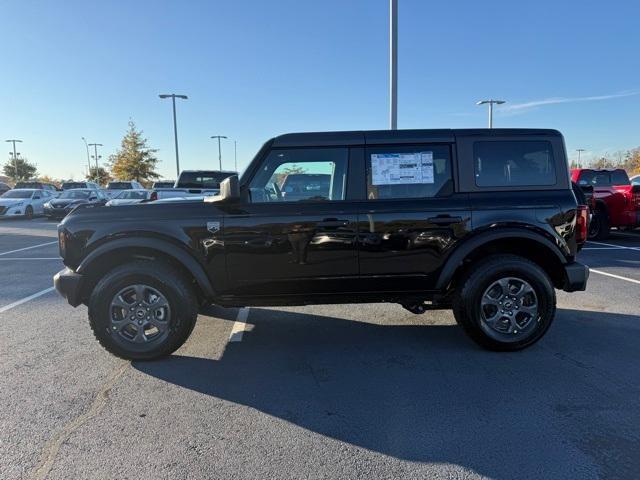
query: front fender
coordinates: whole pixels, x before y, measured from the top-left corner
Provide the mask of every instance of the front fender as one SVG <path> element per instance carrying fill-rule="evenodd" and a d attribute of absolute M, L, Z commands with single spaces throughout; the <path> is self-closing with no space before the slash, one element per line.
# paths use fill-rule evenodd
<path fill-rule="evenodd" d="M 139 248 L 157 251 L 162 253 L 174 259 L 191 273 L 202 291 L 208 298 L 212 298 L 214 294 L 213 286 L 210 281 L 203 266 L 190 254 L 184 250 L 166 241 L 145 237 L 129 237 L 110 240 L 91 251 L 81 262 L 76 269 L 76 273 L 83 274 L 89 271 L 93 262 L 104 256 L 117 251 L 135 248 Z"/>

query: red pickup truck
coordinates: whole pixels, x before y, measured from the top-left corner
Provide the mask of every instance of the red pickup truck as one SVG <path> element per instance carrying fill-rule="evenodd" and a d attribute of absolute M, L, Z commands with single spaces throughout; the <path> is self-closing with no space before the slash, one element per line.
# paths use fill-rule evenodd
<path fill-rule="evenodd" d="M 589 225 L 589 239 L 607 239 L 611 226 L 620 229 L 632 229 L 640 226 L 640 185 L 632 185 L 627 174 L 624 169 L 584 169 L 571 169 L 572 180 L 580 186 L 592 186 L 595 199 L 595 208 L 592 219 Z"/>

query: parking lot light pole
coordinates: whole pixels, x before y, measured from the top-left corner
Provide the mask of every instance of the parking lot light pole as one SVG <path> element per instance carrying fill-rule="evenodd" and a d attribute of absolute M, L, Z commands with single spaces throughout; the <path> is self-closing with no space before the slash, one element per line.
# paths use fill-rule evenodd
<path fill-rule="evenodd" d="M 488 100 L 482 100 L 477 102 L 476 105 L 481 105 L 488 104 L 489 106 L 489 127 L 487 128 L 493 128 L 493 105 L 500 105 L 506 103 L 506 101 L 502 100 L 497 100 L 492 99 Z"/>
<path fill-rule="evenodd" d="M 390 0 L 390 85 L 390 129 L 393 130 L 397 129 L 397 47 L 398 39 L 397 30 L 398 20 L 397 16 L 398 8 L 398 0 Z"/>
<path fill-rule="evenodd" d="M 81 137 L 85 145 L 87 158 L 88 170 L 87 174 L 90 175 L 91 166 L 90 159 L 89 147 L 87 141 L 85 137 Z"/>
<path fill-rule="evenodd" d="M 177 176 L 179 177 L 180 173 L 179 160 L 178 139 L 177 130 L 176 107 L 175 99 L 178 98 L 185 100 L 188 99 L 187 95 L 181 95 L 171 93 L 173 94 L 160 94 L 158 97 L 162 99 L 171 98 L 172 100 L 173 116 L 174 132 L 175 154 L 176 158 L 176 162 Z"/>
<path fill-rule="evenodd" d="M 217 139 L 218 141 L 219 161 L 219 166 L 221 172 L 222 170 L 222 166 L 221 147 L 221 139 L 227 139 L 227 137 L 226 136 L 218 135 L 214 135 L 216 136 L 211 136 L 212 139 Z"/>
<path fill-rule="evenodd" d="M 98 146 L 103 146 L 103 144 L 95 143 L 91 143 L 93 144 L 88 144 L 88 146 L 93 146 L 94 148 L 94 155 L 96 172 L 95 173 L 96 181 L 99 181 L 99 176 L 98 172 L 99 172 L 98 160 L 100 157 L 98 156 L 97 149 Z"/>
<path fill-rule="evenodd" d="M 16 151 L 16 143 L 22 143 L 22 140 L 16 139 L 9 139 L 5 141 L 13 144 L 13 156 L 15 172 L 15 177 L 14 179 L 17 183 L 18 177 L 18 168 L 17 157 L 18 153 Z"/>
<path fill-rule="evenodd" d="M 238 172 L 237 163 L 237 142 L 238 141 L 234 140 L 234 166 L 236 173 Z"/>
<path fill-rule="evenodd" d="M 575 150 L 578 152 L 578 157 L 577 166 L 578 168 L 582 168 L 581 165 L 581 153 L 585 151 L 585 149 L 579 148 Z"/>

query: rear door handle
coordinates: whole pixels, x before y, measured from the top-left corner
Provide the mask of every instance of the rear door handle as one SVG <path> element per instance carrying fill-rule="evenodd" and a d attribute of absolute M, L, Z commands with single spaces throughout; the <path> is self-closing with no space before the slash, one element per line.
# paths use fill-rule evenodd
<path fill-rule="evenodd" d="M 458 216 L 438 216 L 432 217 L 427 219 L 428 222 L 433 224 L 440 225 L 449 225 L 457 223 L 461 223 L 463 221 L 462 217 Z"/>
<path fill-rule="evenodd" d="M 317 222 L 316 225 L 320 227 L 328 227 L 328 228 L 332 227 L 334 228 L 348 226 L 349 222 L 349 220 L 342 220 L 335 218 L 327 218 Z"/>

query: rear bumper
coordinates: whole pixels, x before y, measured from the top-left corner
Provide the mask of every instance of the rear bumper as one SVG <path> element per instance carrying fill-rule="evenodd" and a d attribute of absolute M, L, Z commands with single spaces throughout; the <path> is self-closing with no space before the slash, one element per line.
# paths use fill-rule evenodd
<path fill-rule="evenodd" d="M 82 303 L 81 294 L 83 276 L 66 267 L 65 269 L 55 274 L 53 280 L 54 286 L 59 293 L 67 300 L 70 305 L 75 307 Z"/>
<path fill-rule="evenodd" d="M 577 262 L 573 262 L 564 266 L 565 274 L 565 282 L 563 288 L 564 291 L 570 292 L 586 290 L 586 287 L 589 276 L 589 267 Z"/>

